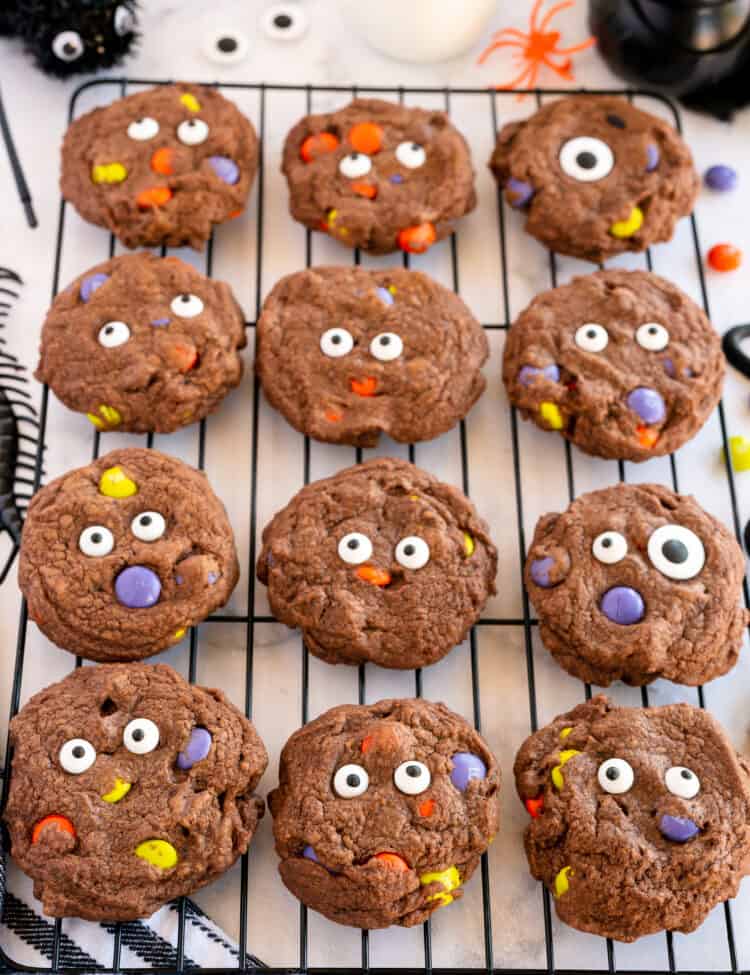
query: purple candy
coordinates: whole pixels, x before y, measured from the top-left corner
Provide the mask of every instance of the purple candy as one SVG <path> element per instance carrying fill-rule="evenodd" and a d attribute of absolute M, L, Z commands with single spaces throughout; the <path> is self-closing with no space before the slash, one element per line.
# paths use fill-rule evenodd
<path fill-rule="evenodd" d="M 394 296 L 387 288 L 383 287 L 377 287 L 376 292 L 379 299 L 385 304 L 391 306 L 394 302 Z"/>
<path fill-rule="evenodd" d="M 176 762 L 178 768 L 182 770 L 189 770 L 197 763 L 205 759 L 209 753 L 212 743 L 212 737 L 206 728 L 196 727 L 192 731 L 189 739 L 184 749 L 178 754 Z"/>
<path fill-rule="evenodd" d="M 80 300 L 87 303 L 95 291 L 100 287 L 109 279 L 109 275 L 102 273 L 95 273 L 95 274 L 85 277 L 80 287 Z"/>
<path fill-rule="evenodd" d="M 663 814 L 659 822 L 659 827 L 660 831 L 665 838 L 673 842 L 680 843 L 686 843 L 697 835 L 700 831 L 699 827 L 689 818 L 675 817 L 667 814 Z"/>
<path fill-rule="evenodd" d="M 736 171 L 731 167 L 723 164 L 719 164 L 710 167 L 706 172 L 704 176 L 704 182 L 711 189 L 722 192 L 729 191 L 735 189 L 738 181 L 738 176 Z"/>
<path fill-rule="evenodd" d="M 207 581 L 209 585 L 214 585 L 218 579 L 218 573 L 214 572 L 209 572 L 207 575 Z"/>
<path fill-rule="evenodd" d="M 541 559 L 536 559 L 531 563 L 530 572 L 531 577 L 535 584 L 544 588 L 549 588 L 553 586 L 548 574 L 554 565 L 554 559 L 548 556 Z"/>
<path fill-rule="evenodd" d="M 319 862 L 318 858 L 312 846 L 308 844 L 303 848 L 302 856 L 317 863 Z"/>
<path fill-rule="evenodd" d="M 673 377 L 675 374 L 675 368 L 674 363 L 672 359 L 666 356 L 663 361 L 665 371 L 668 375 Z"/>
<path fill-rule="evenodd" d="M 666 417 L 666 407 L 663 399 L 657 391 L 646 387 L 638 387 L 630 392 L 627 397 L 627 406 L 632 410 L 647 424 L 658 423 Z"/>
<path fill-rule="evenodd" d="M 660 160 L 660 152 L 658 146 L 655 144 L 649 144 L 647 147 L 647 159 L 646 172 L 652 172 L 658 167 Z"/>
<path fill-rule="evenodd" d="M 639 622 L 645 614 L 645 605 L 641 594 L 630 587 L 624 586 L 617 586 L 608 590 L 603 596 L 600 603 L 601 612 L 611 621 L 621 625 L 631 625 Z"/>
<path fill-rule="evenodd" d="M 227 184 L 234 185 L 239 181 L 240 176 L 238 166 L 232 159 L 222 156 L 210 156 L 209 161 L 218 178 Z"/>
<path fill-rule="evenodd" d="M 390 182 L 394 184 L 399 184 L 403 182 L 404 178 L 402 174 L 397 173 L 392 175 L 389 179 Z"/>
<path fill-rule="evenodd" d="M 171 319 L 167 318 L 158 318 L 150 322 L 150 325 L 158 327 L 165 326 L 169 325 Z"/>
<path fill-rule="evenodd" d="M 175 577 L 175 581 L 177 585 L 182 585 L 184 582 L 184 577 L 180 575 L 176 575 Z"/>
<path fill-rule="evenodd" d="M 534 189 L 529 183 L 510 177 L 505 184 L 506 198 L 513 209 L 520 209 L 528 205 L 534 195 Z"/>
<path fill-rule="evenodd" d="M 487 774 L 487 767 L 480 757 L 471 753 L 460 752 L 453 755 L 452 759 L 453 767 L 450 776 L 453 785 L 461 792 L 465 791 L 471 779 L 485 779 Z"/>
<path fill-rule="evenodd" d="M 558 382 L 560 378 L 560 371 L 558 366 L 553 363 L 541 368 L 530 365 L 526 365 L 522 366 L 518 374 L 518 381 L 525 386 L 531 385 L 538 374 L 545 378 L 554 382 Z"/>
<path fill-rule="evenodd" d="M 161 585 L 158 575 L 152 570 L 144 566 L 129 566 L 119 573 L 115 581 L 115 595 L 120 603 L 129 608 L 148 608 L 152 606 L 158 601 L 161 590 Z"/>

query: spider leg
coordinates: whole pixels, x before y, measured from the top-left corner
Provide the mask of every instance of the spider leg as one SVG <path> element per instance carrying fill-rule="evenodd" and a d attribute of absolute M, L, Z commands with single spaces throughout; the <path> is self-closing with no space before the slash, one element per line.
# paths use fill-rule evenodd
<path fill-rule="evenodd" d="M 564 49 L 559 49 L 551 53 L 563 55 L 573 54 L 588 48 L 596 43 L 596 38 L 592 36 L 588 38 L 588 39 L 581 43 Z"/>
<path fill-rule="evenodd" d="M 494 86 L 499 90 L 509 90 L 514 89 L 519 86 L 521 82 L 525 80 L 530 75 L 534 75 L 535 64 L 530 63 L 516 76 L 508 82 Z"/>
<path fill-rule="evenodd" d="M 478 64 L 483 64 L 490 55 L 496 50 L 506 47 L 514 47 L 523 48 L 526 46 L 519 41 L 513 40 L 505 40 L 492 43 L 478 58 Z"/>
<path fill-rule="evenodd" d="M 547 12 L 538 29 L 540 33 L 543 33 L 545 29 L 557 13 L 574 6 L 574 0 L 560 0 L 562 1 L 553 5 Z"/>
<path fill-rule="evenodd" d="M 571 69 L 572 67 L 572 62 L 568 58 L 561 64 L 557 64 L 546 55 L 542 58 L 542 62 L 559 76 L 567 80 L 575 80 Z"/>
<path fill-rule="evenodd" d="M 537 20 L 543 0 L 536 0 L 532 9 L 530 17 L 530 30 L 534 33 L 538 32 Z"/>

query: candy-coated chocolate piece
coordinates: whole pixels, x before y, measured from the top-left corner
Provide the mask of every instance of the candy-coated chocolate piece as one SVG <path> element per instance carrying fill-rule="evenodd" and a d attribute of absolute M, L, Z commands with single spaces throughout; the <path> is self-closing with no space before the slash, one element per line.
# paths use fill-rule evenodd
<path fill-rule="evenodd" d="M 439 883 L 443 886 L 443 890 L 429 896 L 427 900 L 441 900 L 441 906 L 445 906 L 453 902 L 453 898 L 450 892 L 460 887 L 462 882 L 460 874 L 458 870 L 454 865 L 445 870 L 437 872 L 428 872 L 421 875 L 419 879 L 422 886 L 426 886 L 435 882 Z"/>
<path fill-rule="evenodd" d="M 740 267 L 742 260 L 742 251 L 737 247 L 728 243 L 722 243 L 713 246 L 708 253 L 707 260 L 710 267 L 716 271 L 725 272 L 735 270 Z"/>
<path fill-rule="evenodd" d="M 193 112 L 199 112 L 201 109 L 201 105 L 198 99 L 191 93 L 187 92 L 180 95 L 180 102 L 189 110 Z"/>
<path fill-rule="evenodd" d="M 653 448 L 659 437 L 659 431 L 653 428 L 642 425 L 639 425 L 636 429 L 636 431 L 638 442 L 642 447 L 649 449 Z"/>
<path fill-rule="evenodd" d="M 569 876 L 573 874 L 572 868 L 569 866 L 564 866 L 556 876 L 554 882 L 554 895 L 557 899 L 569 891 Z"/>
<path fill-rule="evenodd" d="M 638 387 L 630 392 L 627 397 L 627 405 L 632 410 L 647 424 L 654 424 L 663 421 L 666 416 L 666 408 L 663 398 L 656 390 L 646 387 Z"/>
<path fill-rule="evenodd" d="M 428 798 L 418 805 L 418 811 L 419 815 L 426 818 L 433 814 L 436 806 L 435 800 L 431 798 Z"/>
<path fill-rule="evenodd" d="M 395 299 L 393 293 L 388 288 L 379 286 L 375 289 L 377 295 L 383 303 L 389 306 L 393 304 Z"/>
<path fill-rule="evenodd" d="M 133 785 L 119 777 L 116 777 L 113 787 L 107 793 L 103 794 L 101 798 L 107 803 L 114 804 L 118 802 L 126 796 Z"/>
<path fill-rule="evenodd" d="M 234 185 L 238 183 L 240 178 L 240 173 L 239 168 L 235 161 L 228 157 L 216 155 L 209 157 L 209 162 L 218 178 L 230 185 Z"/>
<path fill-rule="evenodd" d="M 729 438 L 729 448 L 733 471 L 737 472 L 742 472 L 750 470 L 750 439 L 740 435 L 736 435 Z"/>
<path fill-rule="evenodd" d="M 125 474 L 121 467 L 115 466 L 106 470 L 102 475 L 99 482 L 99 492 L 103 495 L 114 498 L 126 498 L 135 495 L 138 491 L 138 487 L 136 483 Z"/>
<path fill-rule="evenodd" d="M 437 236 L 435 226 L 430 222 L 426 222 L 421 224 L 401 230 L 398 235 L 397 240 L 398 246 L 403 250 L 410 253 L 420 254 L 426 251 L 435 243 Z"/>
<path fill-rule="evenodd" d="M 43 831 L 50 827 L 62 830 L 70 835 L 75 839 L 76 833 L 74 826 L 68 818 L 64 816 L 55 814 L 51 814 L 44 817 L 35 824 L 32 833 L 32 844 L 37 843 Z"/>
<path fill-rule="evenodd" d="M 632 625 L 641 621 L 645 614 L 645 606 L 643 598 L 639 592 L 628 586 L 615 586 L 605 592 L 600 603 L 601 612 L 612 622 L 622 625 Z"/>
<path fill-rule="evenodd" d="M 552 769 L 551 773 L 551 777 L 554 787 L 560 792 L 564 786 L 564 778 L 562 773 L 562 769 L 572 758 L 581 753 L 575 749 L 567 749 L 560 752 L 558 758 L 559 764 Z"/>
<path fill-rule="evenodd" d="M 536 559 L 531 563 L 530 570 L 530 574 L 532 579 L 535 584 L 543 588 L 550 588 L 555 584 L 551 581 L 549 573 L 556 561 L 550 556 L 546 556 L 540 559 Z"/>
<path fill-rule="evenodd" d="M 523 365 L 519 371 L 518 378 L 520 383 L 525 386 L 531 385 L 538 376 L 554 382 L 558 382 L 560 378 L 560 372 L 559 368 L 554 362 L 543 367 L 538 367 L 531 365 Z"/>
<path fill-rule="evenodd" d="M 409 866 L 401 856 L 393 852 L 382 852 L 373 856 L 371 859 L 380 862 L 389 868 L 404 872 L 409 870 Z"/>
<path fill-rule="evenodd" d="M 102 273 L 96 273 L 86 277 L 81 284 L 79 295 L 81 301 L 87 303 L 98 288 L 102 286 L 109 278 L 109 275 Z"/>
<path fill-rule="evenodd" d="M 479 756 L 466 752 L 458 752 L 452 756 L 453 768 L 450 775 L 451 781 L 456 788 L 461 792 L 465 791 L 471 779 L 484 779 L 487 774 L 487 768 L 484 762 Z"/>
<path fill-rule="evenodd" d="M 738 180 L 738 175 L 736 170 L 729 166 L 724 164 L 717 164 L 708 168 L 704 176 L 704 183 L 711 189 L 722 192 L 730 191 L 736 188 Z"/>
<path fill-rule="evenodd" d="M 332 132 L 324 132 L 308 136 L 303 142 L 300 149 L 300 156 L 306 163 L 310 163 L 319 156 L 335 151 L 340 144 L 338 139 Z"/>
<path fill-rule="evenodd" d="M 317 863 L 320 862 L 312 846 L 308 844 L 304 848 L 302 852 L 303 857 Z"/>
<path fill-rule="evenodd" d="M 210 733 L 206 728 L 200 727 L 192 729 L 190 737 L 184 749 L 178 754 L 176 763 L 178 767 L 183 770 L 189 770 L 196 764 L 206 758 L 210 751 L 212 743 L 212 737 Z"/>
<path fill-rule="evenodd" d="M 561 411 L 554 402 L 545 401 L 540 404 L 539 409 L 539 413 L 542 420 L 553 430 L 562 430 L 565 424 Z"/>
<path fill-rule="evenodd" d="M 354 125 L 350 130 L 348 136 L 348 141 L 355 151 L 369 155 L 373 155 L 379 152 L 382 147 L 384 133 L 380 125 L 372 122 L 362 122 Z"/>
<path fill-rule="evenodd" d="M 123 605 L 129 608 L 150 608 L 158 602 L 161 591 L 161 583 L 157 574 L 147 566 L 135 565 L 123 569 L 118 575 L 115 581 L 115 594 L 118 601 Z"/>
<path fill-rule="evenodd" d="M 527 206 L 530 202 L 534 195 L 534 188 L 527 182 L 510 177 L 506 182 L 505 187 L 505 197 L 510 206 L 516 209 L 521 209 Z"/>
<path fill-rule="evenodd" d="M 647 155 L 646 172 L 652 172 L 658 168 L 660 160 L 660 151 L 658 146 L 651 142 L 647 147 Z"/>
<path fill-rule="evenodd" d="M 526 799 L 524 802 L 525 807 L 530 816 L 535 819 L 539 817 L 544 812 L 544 799 L 543 795 L 537 796 L 539 797 Z"/>
<path fill-rule="evenodd" d="M 173 868 L 177 863 L 179 858 L 175 847 L 167 841 L 159 839 L 149 839 L 139 844 L 134 851 L 136 856 L 148 862 L 154 866 L 162 870 L 167 870 Z"/>
<path fill-rule="evenodd" d="M 172 175 L 174 172 L 174 150 L 170 147 L 161 147 L 154 152 L 151 158 L 150 165 L 152 170 L 161 175 Z"/>
<path fill-rule="evenodd" d="M 356 571 L 356 575 L 361 579 L 377 586 L 384 587 L 390 584 L 391 580 L 391 574 L 386 570 L 379 569 L 373 566 L 366 565 L 359 567 Z"/>
<path fill-rule="evenodd" d="M 115 162 L 115 163 L 97 165 L 93 166 L 91 176 L 94 183 L 100 184 L 119 183 L 124 181 L 127 177 L 128 173 L 126 168 L 123 164 Z"/>
<path fill-rule="evenodd" d="M 464 532 L 464 550 L 467 557 L 471 557 L 475 550 L 475 543 L 473 538 L 469 534 Z"/>
<path fill-rule="evenodd" d="M 171 200 L 173 194 L 171 189 L 166 186 L 156 186 L 142 190 L 137 194 L 136 201 L 139 208 L 144 209 L 163 206 Z"/>
<path fill-rule="evenodd" d="M 628 238 L 633 236 L 639 231 L 643 224 L 644 216 L 642 210 L 637 206 L 632 208 L 630 215 L 626 220 L 620 221 L 616 221 L 610 228 L 610 233 L 617 238 Z"/>
<path fill-rule="evenodd" d="M 682 844 L 687 842 L 692 839 L 700 833 L 700 828 L 691 818 L 677 817 L 667 814 L 663 814 L 659 821 L 659 829 L 662 835 L 667 839 L 673 842 Z"/>

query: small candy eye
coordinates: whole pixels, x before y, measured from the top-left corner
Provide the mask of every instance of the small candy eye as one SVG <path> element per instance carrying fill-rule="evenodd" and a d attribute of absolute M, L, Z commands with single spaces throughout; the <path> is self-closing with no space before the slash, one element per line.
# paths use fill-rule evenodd
<path fill-rule="evenodd" d="M 81 774 L 89 769 L 96 760 L 97 754 L 91 743 L 84 739 L 76 738 L 66 741 L 61 748 L 58 756 L 60 764 L 65 771 L 75 775 Z"/>
<path fill-rule="evenodd" d="M 650 536 L 647 548 L 650 561 L 658 571 L 669 578 L 677 580 L 687 580 L 697 575 L 702 569 L 705 563 L 705 550 L 703 544 L 696 534 L 684 526 L 671 524 L 659 527 Z"/>
<path fill-rule="evenodd" d="M 160 738 L 159 728 L 154 722 L 146 718 L 134 718 L 127 724 L 123 732 L 123 743 L 129 752 L 140 755 L 150 753 L 158 746 Z"/>
<path fill-rule="evenodd" d="M 71 30 L 66 30 L 56 35 L 52 41 L 51 45 L 53 53 L 58 59 L 67 63 L 73 62 L 82 56 L 84 52 L 84 46 L 82 38 L 78 32 Z"/>
<path fill-rule="evenodd" d="M 338 542 L 338 553 L 340 558 L 345 562 L 349 564 L 358 565 L 364 563 L 372 556 L 373 548 L 371 541 L 367 536 L 361 533 L 354 532 L 346 535 Z"/>
<path fill-rule="evenodd" d="M 177 129 L 177 137 L 184 145 L 193 146 L 198 145 L 206 141 L 209 135 L 209 126 L 202 120 L 198 118 L 193 118 L 181 122 Z"/>
<path fill-rule="evenodd" d="M 602 325 L 595 323 L 586 323 L 577 329 L 574 339 L 576 344 L 582 349 L 589 352 L 597 353 L 603 351 L 607 346 L 610 339 L 606 330 Z"/>
<path fill-rule="evenodd" d="M 612 758 L 602 763 L 598 770 L 598 781 L 602 789 L 611 794 L 625 794 L 632 788 L 634 781 L 634 771 L 628 762 L 622 759 Z"/>
<path fill-rule="evenodd" d="M 110 553 L 114 546 L 114 538 L 112 533 L 107 527 L 95 525 L 85 528 L 81 533 L 79 537 L 79 547 L 82 553 L 91 557 L 101 557 Z"/>
<path fill-rule="evenodd" d="M 431 783 L 431 774 L 429 769 L 424 763 L 417 761 L 406 761 L 399 765 L 394 772 L 394 784 L 399 791 L 408 795 L 419 795 L 428 789 Z"/>
<path fill-rule="evenodd" d="M 377 359 L 381 361 L 392 361 L 398 358 L 403 352 L 403 342 L 398 334 L 387 332 L 378 334 L 372 341 L 370 345 L 370 353 Z"/>
<path fill-rule="evenodd" d="M 395 153 L 398 162 L 405 167 L 411 169 L 419 168 L 425 164 L 426 160 L 426 152 L 423 146 L 414 142 L 402 142 L 397 147 Z"/>
<path fill-rule="evenodd" d="M 270 39 L 287 41 L 296 40 L 304 36 L 308 28 L 308 15 L 301 5 L 290 3 L 277 3 L 268 8 L 264 13 L 262 19 L 262 24 L 266 34 Z"/>
<path fill-rule="evenodd" d="M 600 562 L 606 564 L 614 564 L 620 561 L 626 556 L 628 549 L 626 540 L 623 535 L 615 531 L 607 531 L 598 535 L 595 539 L 592 546 L 592 552 L 595 558 Z"/>
<path fill-rule="evenodd" d="M 155 137 L 158 133 L 160 128 L 158 123 L 154 118 L 148 117 L 144 117 L 131 122 L 126 132 L 130 138 L 136 141 L 147 141 Z"/>
<path fill-rule="evenodd" d="M 668 330 L 663 325 L 653 322 L 642 324 L 636 331 L 635 335 L 637 343 L 643 348 L 649 351 L 660 351 L 664 349 L 668 346 L 670 338 Z"/>
<path fill-rule="evenodd" d="M 320 342 L 320 346 L 321 350 L 326 356 L 336 358 L 347 355 L 352 349 L 354 345 L 354 340 L 352 335 L 346 329 L 340 328 L 333 328 L 325 331 L 321 337 Z"/>
<path fill-rule="evenodd" d="M 395 554 L 396 560 L 405 568 L 412 570 L 418 570 L 425 566 L 429 560 L 430 556 L 430 550 L 428 544 L 421 538 L 417 536 L 410 536 L 404 538 L 399 541 L 396 547 Z"/>
<path fill-rule="evenodd" d="M 610 147 L 600 139 L 592 137 L 581 136 L 569 140 L 563 144 L 559 154 L 559 163 L 565 174 L 579 181 L 588 182 L 600 180 L 607 176 L 614 167 L 614 155 Z"/>
<path fill-rule="evenodd" d="M 133 31 L 136 23 L 133 11 L 126 6 L 120 5 L 115 10 L 113 24 L 115 33 L 121 37 Z"/>
<path fill-rule="evenodd" d="M 681 766 L 676 766 L 671 768 L 666 772 L 665 779 L 665 784 L 669 792 L 681 798 L 688 799 L 692 799 L 700 792 L 701 786 L 698 776 L 689 769 Z"/>
<path fill-rule="evenodd" d="M 166 523 L 164 518 L 159 512 L 153 511 L 146 511 L 135 517 L 131 523 L 131 530 L 134 536 L 144 542 L 152 542 L 157 540 L 164 535 L 166 528 Z"/>
<path fill-rule="evenodd" d="M 235 64 L 243 60 L 248 55 L 249 45 L 246 35 L 232 28 L 215 30 L 209 34 L 203 46 L 203 51 L 207 58 L 216 64 Z"/>
<path fill-rule="evenodd" d="M 100 344 L 106 348 L 113 348 L 121 345 L 127 342 L 131 335 L 130 327 L 125 323 L 121 321 L 111 321 L 103 325 L 100 329 L 97 337 Z"/>
<path fill-rule="evenodd" d="M 355 179 L 363 176 L 369 173 L 372 167 L 371 159 L 367 155 L 357 152 L 352 152 L 341 159 L 339 163 L 339 170 L 343 176 L 349 179 Z"/>
<path fill-rule="evenodd" d="M 369 784 L 369 777 L 367 771 L 359 765 L 353 764 L 348 764 L 339 768 L 336 772 L 333 779 L 333 789 L 338 796 L 346 799 L 355 798 L 367 791 Z"/>
<path fill-rule="evenodd" d="M 183 293 L 172 300 L 170 307 L 173 313 L 179 317 L 186 318 L 193 318 L 201 314 L 204 309 L 204 304 L 200 297 L 193 294 Z"/>

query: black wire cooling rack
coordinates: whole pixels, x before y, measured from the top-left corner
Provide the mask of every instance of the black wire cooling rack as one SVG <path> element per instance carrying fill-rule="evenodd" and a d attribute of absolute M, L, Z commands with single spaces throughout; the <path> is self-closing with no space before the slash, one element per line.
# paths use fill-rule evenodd
<path fill-rule="evenodd" d="M 497 967 L 494 956 L 492 894 L 501 880 L 484 855 L 478 882 L 481 887 L 482 959 L 473 967 L 433 966 L 433 921 L 426 921 L 422 929 L 423 963 L 400 968 L 371 966 L 370 934 L 362 931 L 360 965 L 317 967 L 310 966 L 310 934 L 306 907 L 299 906 L 298 963 L 276 967 L 254 958 L 248 939 L 249 896 L 247 855 L 242 859 L 237 910 L 239 915 L 238 970 L 260 969 L 273 973 L 334 973 L 341 974 L 398 972 L 404 975 L 467 975 L 479 972 L 496 975 L 514 972 L 570 975 L 583 969 L 556 966 L 551 901 L 546 889 L 541 897 L 544 939 L 544 964 Z M 243 614 L 216 614 L 209 620 L 245 628 L 245 710 L 249 717 L 253 713 L 256 625 L 274 623 L 273 617 L 257 613 L 254 570 L 258 532 L 259 438 L 260 388 L 256 377 L 252 394 L 249 511 L 250 534 L 247 563 L 243 568 L 247 582 L 247 609 Z M 517 98 L 520 93 L 471 88 L 367 87 L 366 94 L 401 100 L 422 96 L 439 99 L 450 114 L 454 97 L 469 98 L 485 114 L 494 134 L 502 120 L 497 103 Z M 184 972 L 192 965 L 185 944 L 186 913 L 193 908 L 183 897 L 177 904 L 179 923 L 176 948 L 166 964 L 133 968 L 121 965 L 123 947 L 129 945 L 129 924 L 101 926 L 101 937 L 111 942 L 111 963 L 96 967 L 103 972 Z M 256 125 L 262 145 L 267 134 L 268 98 L 277 93 L 298 93 L 307 112 L 312 110 L 314 96 L 357 96 L 358 89 L 341 86 L 308 86 L 223 83 L 215 86 L 228 92 L 256 92 L 259 101 Z M 538 727 L 538 697 L 532 636 L 535 626 L 526 593 L 522 590 L 522 616 L 483 616 L 477 627 L 518 627 L 523 633 L 530 731 Z M 44 950 L 51 964 L 37 968 L 12 960 L 0 946 L 0 970 L 9 971 L 82 973 L 90 970 L 69 948 L 58 919 Z M 499 423 L 509 419 L 513 475 L 513 502 L 517 526 L 519 579 L 522 575 L 526 546 L 520 428 L 516 411 L 500 404 Z M 500 261 L 489 287 L 502 289 L 503 321 L 483 323 L 489 332 L 507 330 L 511 320 L 509 254 L 509 236 L 502 194 L 497 193 L 497 227 Z M 255 319 L 259 316 L 264 280 L 264 247 L 279 228 L 264 226 L 264 169 L 262 152 L 257 180 L 257 208 L 253 217 L 255 304 Z M 108 79 L 88 82 L 77 89 L 70 102 L 69 120 L 73 120 L 81 93 L 93 88 L 105 90 L 114 98 L 128 94 L 128 88 L 170 83 L 143 80 Z M 11 717 L 18 711 L 24 670 L 28 620 L 25 602 L 21 609 L 11 695 Z M 723 905 L 722 949 L 730 963 L 711 970 L 721 975 L 740 972 L 732 905 Z M 468 653 L 474 723 L 481 731 L 481 688 L 476 627 L 470 633 Z M 710 312 L 696 221 L 690 218 L 692 268 L 697 275 L 703 307 Z M 53 297 L 59 289 L 66 233 L 66 203 L 61 201 L 52 288 Z M 33 488 L 38 489 L 42 476 L 42 452 L 47 432 L 49 396 L 46 386 L 41 395 L 39 448 L 34 471 Z M 301 646 L 301 706 L 298 723 L 307 722 L 310 709 L 310 662 L 307 651 Z M 670 101 L 652 92 L 619 89 L 593 92 L 657 100 L 681 131 L 680 115 Z M 470 470 L 466 420 L 459 427 L 460 480 L 464 491 L 470 495 Z M 460 291 L 461 268 L 457 235 L 436 246 L 448 249 L 453 290 Z M 678 969 L 673 936 L 667 932 L 663 964 L 636 969 L 676 973 Z M 727 462 L 726 473 L 733 529 L 740 539 L 740 518 L 733 470 Z M 606 965 L 585 968 L 594 975 L 629 971 L 617 965 L 617 946 L 606 941 Z M 572 450 L 567 440 L 564 444 L 568 499 L 576 496 Z M 196 680 L 198 629 L 193 627 L 189 639 L 188 679 Z M 198 425 L 198 467 L 206 468 L 207 428 L 205 419 Z M 578 94 L 569 90 L 537 89 L 524 92 L 540 105 L 544 97 Z M 307 484 L 311 477 L 311 442 L 304 437 L 302 477 Z M 546 287 L 557 285 L 558 257 L 550 252 Z M 365 702 L 368 672 L 363 664 L 358 667 L 358 699 Z M 717 407 L 722 445 L 728 457 L 727 429 L 724 406 Z M 210 240 L 205 251 L 205 274 L 212 276 L 215 241 Z M 673 455 L 669 458 L 670 486 L 679 491 L 678 466 Z M 360 253 L 339 249 L 338 262 L 360 264 Z M 424 674 L 417 669 L 413 676 L 413 694 L 422 695 Z M 312 234 L 306 231 L 305 264 L 312 264 Z M 7 750 L 3 778 L 3 800 L 9 779 L 10 754 Z M 93 432 L 92 455 L 96 459 L 102 446 L 99 432 Z M 619 461 L 616 475 L 624 482 L 627 468 Z M 641 704 L 649 706 L 649 689 L 641 688 Z M 115 240 L 110 235 L 108 257 L 115 254 Z M 705 707 L 703 688 L 699 688 L 698 703 Z M 413 462 L 416 450 L 410 444 L 407 455 Z M 651 251 L 645 257 L 647 268 L 653 267 Z M 585 698 L 592 696 L 591 686 L 584 686 Z M 358 447 L 355 460 L 362 461 L 363 451 Z M 409 267 L 410 256 L 403 254 L 403 265 Z M 746 579 L 744 590 L 746 604 L 749 596 Z M 233 969 L 202 969 L 211 973 Z M 152 447 L 153 434 L 145 442 Z M 505 790 L 514 787 L 506 779 Z M 281 883 L 275 876 L 268 883 Z"/>

